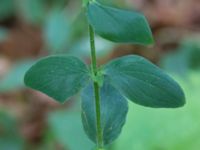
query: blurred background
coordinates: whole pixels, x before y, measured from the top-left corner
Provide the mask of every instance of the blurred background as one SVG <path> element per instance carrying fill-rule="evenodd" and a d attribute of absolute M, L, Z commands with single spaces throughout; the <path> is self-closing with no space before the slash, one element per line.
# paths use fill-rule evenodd
<path fill-rule="evenodd" d="M 80 116 L 80 97 L 77 96 L 63 105 L 58 104 L 50 98 L 38 92 L 25 87 L 23 81 L 23 77 L 27 69 L 36 61 L 41 57 L 56 54 L 62 54 L 75 55 L 89 63 L 90 52 L 88 38 L 87 23 L 84 10 L 81 7 L 81 0 L 0 0 L 0 150 L 89 150 L 94 146 L 87 138 L 82 128 Z M 103 64 L 113 58 L 129 54 L 135 54 L 142 55 L 158 65 L 172 76 L 181 86 L 184 90 L 186 95 L 187 103 L 184 108 L 174 109 L 153 109 L 140 106 L 130 103 L 126 124 L 121 135 L 118 140 L 109 147 L 109 150 L 199 150 L 200 146 L 200 0 L 98 0 L 102 3 L 120 8 L 124 8 L 132 10 L 138 10 L 144 13 L 150 23 L 155 39 L 155 45 L 148 47 L 116 44 L 107 41 L 97 36 L 96 41 L 99 64 Z"/>

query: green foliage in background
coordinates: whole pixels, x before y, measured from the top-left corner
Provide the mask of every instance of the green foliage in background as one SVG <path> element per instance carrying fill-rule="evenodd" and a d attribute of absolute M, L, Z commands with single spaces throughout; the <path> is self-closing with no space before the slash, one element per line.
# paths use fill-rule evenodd
<path fill-rule="evenodd" d="M 180 45 L 175 52 L 172 52 L 167 55 L 162 59 L 161 63 L 164 69 L 168 70 L 168 71 L 177 73 L 181 75 L 186 75 L 188 71 L 193 70 L 199 70 L 200 68 L 200 43 L 200 37 L 196 36 L 192 36 L 192 37 L 185 38 L 185 39 L 181 41 Z"/>
<path fill-rule="evenodd" d="M 0 43 L 5 41 L 8 37 L 8 33 L 9 33 L 8 29 L 1 27 L 0 28 Z"/>
<path fill-rule="evenodd" d="M 74 44 L 68 52 L 68 54 L 72 55 L 76 55 L 76 56 L 81 58 L 83 59 L 87 59 L 90 55 L 90 44 L 88 42 L 89 38 L 84 38 L 86 37 L 82 38 L 76 42 Z M 98 56 L 100 59 L 105 57 L 106 56 L 107 56 L 113 52 L 114 48 L 114 44 L 111 42 L 106 40 L 99 37 L 95 37 L 96 46 L 97 50 L 96 52 Z"/>
<path fill-rule="evenodd" d="M 78 150 L 85 149 L 91 150 L 94 145 L 93 144 L 86 136 L 82 127 L 80 113 L 72 110 L 67 110 L 69 111 L 57 111 L 49 114 L 48 118 L 48 122 L 50 131 L 57 142 L 62 145 L 65 149 L 74 150 Z M 52 142 L 52 141 L 53 140 L 49 141 Z"/>
<path fill-rule="evenodd" d="M 7 19 L 14 15 L 15 8 L 14 5 L 14 0 L 1 0 L 0 3 L 0 21 L 5 20 L 3 19 Z"/>
<path fill-rule="evenodd" d="M 0 93 L 9 92 L 14 90 L 19 89 L 24 87 L 23 80 L 24 82 L 24 76 L 27 70 L 33 65 L 34 61 L 28 60 L 24 61 L 22 61 L 17 63 L 11 68 L 9 72 L 4 75 L 4 77 L 1 77 L 0 82 Z"/>
<path fill-rule="evenodd" d="M 16 120 L 15 121 L 14 117 L 3 111 L 0 111 L 0 149 L 3 150 L 21 150 L 25 148 L 24 142 L 25 142 L 21 135 L 20 134 L 18 130 L 18 126 Z"/>
<path fill-rule="evenodd" d="M 30 23 L 33 24 L 38 25 L 44 23 L 44 20 L 46 19 L 46 15 L 47 17 L 49 11 L 56 9 L 60 9 L 60 10 L 64 8 L 67 1 L 65 0 L 18 0 L 18 3 L 16 3 L 18 10 L 22 17 Z"/>
<path fill-rule="evenodd" d="M 47 17 L 43 28 L 45 42 L 47 46 L 47 49 L 51 51 L 52 52 L 60 52 L 65 50 L 69 44 L 70 29 L 69 28 L 70 25 L 69 24 L 68 18 L 67 18 L 65 13 L 60 11 L 61 10 L 55 10 L 51 11 Z"/>
<path fill-rule="evenodd" d="M 17 4 L 19 11 L 19 12 L 23 18 L 25 18 L 29 23 L 34 24 L 39 24 L 43 22 L 45 18 L 46 13 L 47 15 L 48 8 L 47 10 L 46 0 L 19 0 L 19 4 L 18 2 Z"/>

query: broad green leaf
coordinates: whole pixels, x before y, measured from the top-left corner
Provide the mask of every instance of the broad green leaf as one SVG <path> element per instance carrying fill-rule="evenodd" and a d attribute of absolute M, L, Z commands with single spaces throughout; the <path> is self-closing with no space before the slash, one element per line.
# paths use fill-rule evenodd
<path fill-rule="evenodd" d="M 100 90 L 100 94 L 101 100 L 100 98 L 101 104 L 101 124 L 103 132 L 103 141 L 105 145 L 109 144 L 115 140 L 118 137 L 125 122 L 126 116 L 128 110 L 127 101 L 124 97 L 120 95 L 118 91 L 109 84 L 105 82 L 103 86 L 102 86 Z M 82 94 L 82 120 L 85 131 L 88 136 L 92 141 L 96 143 L 97 135 L 96 122 L 95 103 L 93 87 L 90 83 L 83 91 Z"/>
<path fill-rule="evenodd" d="M 67 99 L 75 94 L 88 82 L 89 78 L 89 71 L 86 66 L 82 61 L 75 57 L 71 56 L 50 56 L 52 57 L 47 57 L 39 61 L 34 65 L 32 66 L 25 76 L 25 84 L 30 87 L 34 89 L 38 90 L 44 93 L 62 103 Z"/>
<path fill-rule="evenodd" d="M 131 43 L 148 45 L 153 43 L 153 39 L 151 31 L 149 26 L 144 16 L 138 12 L 119 9 L 114 8 L 106 6 L 104 6 L 97 2 L 91 2 L 88 6 L 87 15 L 89 22 L 93 27 L 97 34 L 98 34 L 104 38 L 110 40 L 114 42 L 127 43 Z"/>
<path fill-rule="evenodd" d="M 116 59 L 105 65 L 104 70 L 105 75 L 109 78 L 111 84 L 130 100 L 138 104 L 149 107 L 162 108 L 162 107 L 167 108 L 173 108 L 183 106 L 185 103 L 185 99 L 183 91 L 177 83 L 160 69 L 147 60 L 142 57 L 133 55 L 129 55 Z"/>

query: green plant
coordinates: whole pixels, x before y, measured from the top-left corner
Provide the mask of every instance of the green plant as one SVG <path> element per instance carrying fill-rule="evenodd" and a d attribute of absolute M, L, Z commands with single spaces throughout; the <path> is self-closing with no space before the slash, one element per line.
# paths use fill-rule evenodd
<path fill-rule="evenodd" d="M 19 131 L 18 129 L 19 127 L 16 119 L 4 109 L 1 108 L 0 113 L 0 148 L 3 150 L 20 150 L 25 149 L 25 139 L 21 136 Z"/>
<path fill-rule="evenodd" d="M 200 58 L 199 60 L 200 54 L 200 43 L 199 45 L 200 38 L 197 36 L 192 36 L 190 37 L 184 38 L 180 43 L 177 49 L 174 50 L 163 58 L 161 62 L 162 66 L 168 71 L 179 74 L 182 76 L 186 76 L 186 74 L 192 70 L 199 70 L 200 68 Z M 174 65 L 175 64 L 177 65 Z"/>
<path fill-rule="evenodd" d="M 125 120 L 128 109 L 127 99 L 144 106 L 156 108 L 174 108 L 182 106 L 185 104 L 185 99 L 184 94 L 179 85 L 161 70 L 150 62 L 142 57 L 134 55 L 125 56 L 114 60 L 105 65 L 98 67 L 96 61 L 95 40 L 94 38 L 95 32 L 104 38 L 114 42 L 139 44 L 146 45 L 154 43 L 151 31 L 147 22 L 144 16 L 138 12 L 123 10 L 106 6 L 103 5 L 94 0 L 83 0 L 86 9 L 88 22 L 89 22 L 89 30 L 91 50 L 91 67 L 89 67 L 76 57 L 72 56 L 51 56 L 42 59 L 32 66 L 25 76 L 25 82 L 27 86 L 40 91 L 55 99 L 59 102 L 63 103 L 72 96 L 81 90 L 82 104 L 82 120 L 85 131 L 88 136 L 96 145 L 98 150 L 102 150 L 111 143 L 118 137 L 125 122 Z"/>
<path fill-rule="evenodd" d="M 13 16 L 15 8 L 14 7 L 14 1 L 12 0 L 1 0 L 0 3 L 0 21 L 5 20 L 3 19 L 7 19 Z"/>

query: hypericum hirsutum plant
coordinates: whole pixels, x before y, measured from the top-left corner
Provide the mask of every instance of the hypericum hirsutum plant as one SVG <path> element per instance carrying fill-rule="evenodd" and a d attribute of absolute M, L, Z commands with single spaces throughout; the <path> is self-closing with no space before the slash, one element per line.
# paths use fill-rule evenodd
<path fill-rule="evenodd" d="M 149 61 L 140 56 L 132 55 L 125 56 L 112 60 L 106 64 L 98 67 L 96 60 L 95 41 L 95 33 L 106 39 L 114 42 L 146 45 L 154 43 L 151 31 L 147 21 L 144 16 L 140 13 L 133 11 L 124 10 L 106 6 L 94 0 L 83 0 L 84 5 L 88 22 L 91 50 L 91 65 L 87 66 L 83 61 L 73 56 L 52 56 L 41 59 L 29 69 L 25 76 L 25 84 L 33 89 L 41 91 L 62 104 L 72 96 L 81 91 L 81 100 L 82 98 L 81 109 L 82 121 L 85 131 L 88 136 L 96 145 L 96 150 L 102 150 L 119 136 L 125 121 L 128 108 L 127 99 L 137 104 L 149 107 L 158 108 L 174 108 L 182 106 L 185 104 L 185 99 L 183 91 L 177 83 L 160 69 Z"/>

